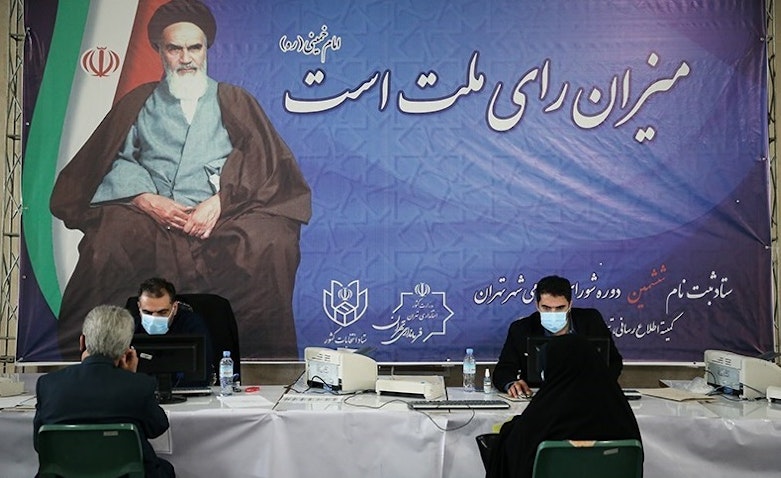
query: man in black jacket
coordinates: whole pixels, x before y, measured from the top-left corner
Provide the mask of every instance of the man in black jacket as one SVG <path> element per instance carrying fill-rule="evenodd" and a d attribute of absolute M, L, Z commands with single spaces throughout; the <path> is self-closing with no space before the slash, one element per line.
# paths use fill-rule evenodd
<path fill-rule="evenodd" d="M 572 308 L 572 288 L 568 279 L 557 276 L 547 276 L 538 281 L 535 292 L 537 311 L 527 317 L 514 321 L 510 326 L 506 340 L 493 373 L 493 384 L 498 390 L 507 392 L 512 397 L 531 395 L 531 389 L 527 381 L 529 373 L 526 369 L 527 339 L 531 337 L 563 335 L 574 333 L 588 337 L 601 337 L 609 340 L 609 372 L 617 380 L 623 367 L 623 360 L 612 339 L 611 334 L 598 310 L 591 308 Z"/>
<path fill-rule="evenodd" d="M 158 404 L 155 397 L 156 381 L 148 375 L 135 373 L 138 363 L 137 353 L 130 346 L 134 330 L 134 320 L 127 310 L 115 306 L 103 305 L 95 308 L 86 315 L 79 340 L 82 353 L 82 362 L 45 375 L 38 380 L 36 388 L 37 401 L 34 422 L 34 444 L 37 451 L 37 437 L 40 427 L 45 424 L 114 423 L 133 423 L 138 428 L 141 438 L 146 476 L 164 478 L 176 476 L 172 464 L 158 457 L 147 439 L 159 437 L 169 428 L 169 422 L 164 411 Z"/>
<path fill-rule="evenodd" d="M 195 335 L 204 337 L 204 374 L 200 376 L 192 374 L 176 373 L 172 378 L 172 384 L 176 387 L 200 387 L 211 386 L 214 382 L 213 374 L 216 373 L 215 363 L 222 357 L 222 350 L 214 350 L 213 344 L 209 330 L 204 318 L 194 311 L 190 305 L 176 299 L 176 290 L 174 284 L 163 278 L 153 277 L 142 282 L 138 289 L 137 316 L 135 310 L 129 309 L 135 318 L 135 334 L 162 335 Z"/>

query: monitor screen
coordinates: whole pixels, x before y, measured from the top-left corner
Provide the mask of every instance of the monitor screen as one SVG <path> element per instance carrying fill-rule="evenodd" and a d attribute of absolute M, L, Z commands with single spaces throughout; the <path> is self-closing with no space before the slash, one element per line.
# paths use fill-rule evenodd
<path fill-rule="evenodd" d="M 132 343 L 138 355 L 138 365 L 137 372 L 155 376 L 157 380 L 160 403 L 170 403 L 184 401 L 184 397 L 176 397 L 172 395 L 172 377 L 181 374 L 188 376 L 206 377 L 206 370 L 204 356 L 204 337 L 199 335 L 157 335 L 135 334 Z"/>
<path fill-rule="evenodd" d="M 555 336 L 536 336 L 527 338 L 527 384 L 532 387 L 539 387 L 544 380 L 544 373 L 546 358 L 545 352 L 548 342 L 556 338 Z M 609 363 L 609 338 L 605 337 L 583 337 L 593 344 L 597 351 L 603 358 L 607 366 Z"/>

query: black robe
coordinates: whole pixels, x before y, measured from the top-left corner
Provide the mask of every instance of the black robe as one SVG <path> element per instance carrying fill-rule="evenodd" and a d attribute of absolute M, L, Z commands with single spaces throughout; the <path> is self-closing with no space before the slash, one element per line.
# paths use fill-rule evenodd
<path fill-rule="evenodd" d="M 492 445 L 486 478 L 531 478 L 537 448 L 543 440 L 601 440 L 640 439 L 640 432 L 635 416 L 622 390 L 598 353 L 584 338 L 575 333 L 554 338 L 547 346 L 547 360 L 545 372 L 545 381 L 524 411 L 502 426 L 498 440 Z"/>
<path fill-rule="evenodd" d="M 301 225 L 311 218 L 311 192 L 292 154 L 254 98 L 241 88 L 223 83 L 218 84 L 218 98 L 223 122 L 234 148 L 224 164 L 220 179 L 221 215 L 210 237 L 205 240 L 193 238 L 179 231 L 165 229 L 135 207 L 124 204 L 90 205 L 91 199 L 114 160 L 141 108 L 158 83 L 148 83 L 140 86 L 123 97 L 110 111 L 85 144 L 58 176 L 50 201 L 51 213 L 64 221 L 66 227 L 84 232 L 84 237 L 79 245 L 79 260 L 64 292 L 58 323 L 59 342 L 63 359 L 76 359 L 81 324 L 88 310 L 99 304 L 124 305 L 127 298 L 135 294 L 139 283 L 150 277 L 160 276 L 172 281 L 182 293 L 214 293 L 229 299 L 236 315 L 243 355 L 248 358 L 297 359 L 298 355 L 292 301 L 295 276 L 300 259 L 299 241 Z"/>

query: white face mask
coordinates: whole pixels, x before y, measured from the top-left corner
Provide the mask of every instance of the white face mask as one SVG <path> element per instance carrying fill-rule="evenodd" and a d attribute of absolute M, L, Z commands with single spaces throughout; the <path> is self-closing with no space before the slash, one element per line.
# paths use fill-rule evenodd
<path fill-rule="evenodd" d="M 165 316 L 154 316 L 150 314 L 142 314 L 141 313 L 142 326 L 149 335 L 162 335 L 168 332 L 168 328 L 169 317 Z"/>
<path fill-rule="evenodd" d="M 540 311 L 542 325 L 549 333 L 555 334 L 561 331 L 567 324 L 567 311 L 553 312 L 544 312 Z"/>

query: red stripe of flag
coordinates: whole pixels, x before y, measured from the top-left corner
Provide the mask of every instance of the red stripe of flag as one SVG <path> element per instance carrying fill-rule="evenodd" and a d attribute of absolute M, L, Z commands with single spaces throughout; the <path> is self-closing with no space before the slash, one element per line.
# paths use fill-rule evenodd
<path fill-rule="evenodd" d="M 122 72 L 115 95 L 114 102 L 121 98 L 135 87 L 148 82 L 161 80 L 163 74 L 163 70 L 160 57 L 156 50 L 152 47 L 148 39 L 147 26 L 152 15 L 157 8 L 169 0 L 139 0 L 138 6 Z"/>

